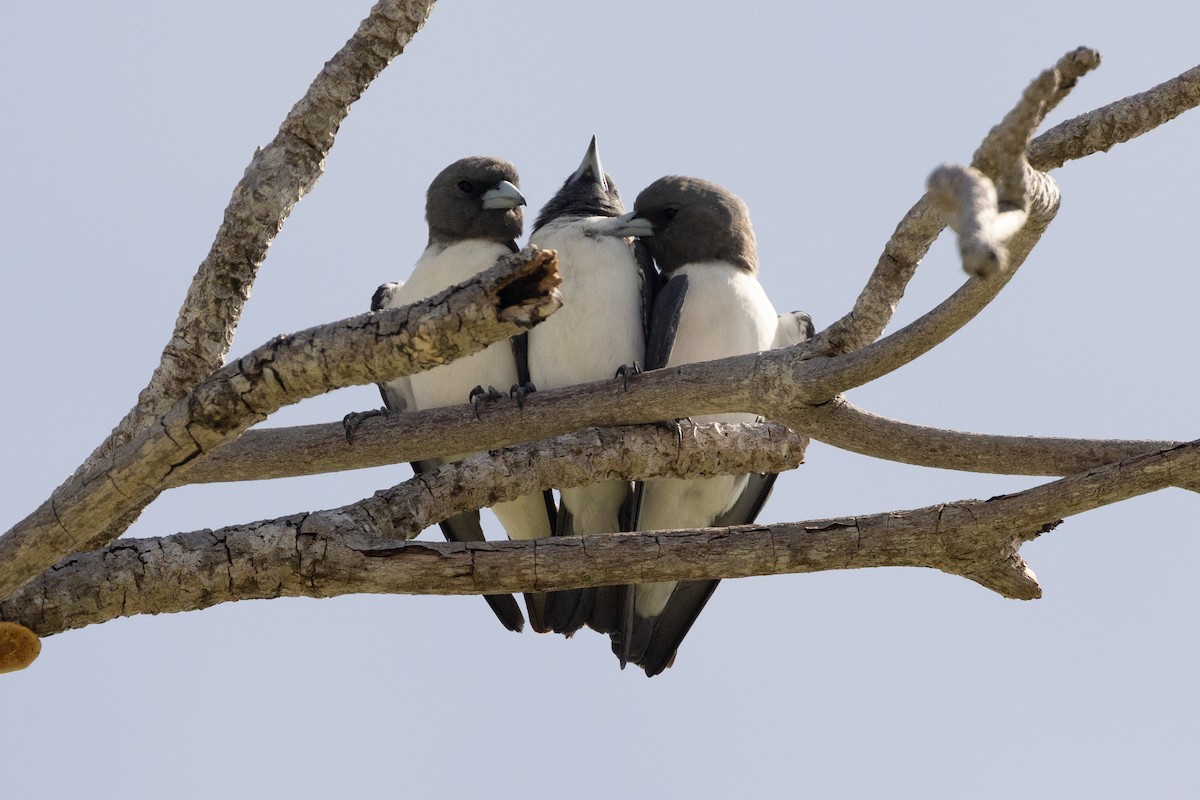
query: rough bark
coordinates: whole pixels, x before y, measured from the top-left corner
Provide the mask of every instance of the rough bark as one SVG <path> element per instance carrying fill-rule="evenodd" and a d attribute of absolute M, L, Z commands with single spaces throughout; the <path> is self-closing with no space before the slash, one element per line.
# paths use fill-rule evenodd
<path fill-rule="evenodd" d="M 137 403 L 74 473 L 75 478 L 115 452 L 223 363 L 257 272 L 270 245 L 297 202 L 314 186 L 324 169 L 326 156 L 351 105 L 424 24 L 435 0 L 379 0 L 344 47 L 324 66 L 300 101 L 292 108 L 272 142 L 256 150 L 228 205 L 210 251 L 201 264 L 186 295 L 173 332 L 147 385 L 139 394 Z M 132 506 L 94 537 L 98 541 L 115 538 L 125 531 L 143 511 L 145 504 Z"/>
<path fill-rule="evenodd" d="M 402 309 L 285 337 L 216 373 L 258 264 L 293 203 L 311 187 L 347 106 L 420 27 L 431 4 L 384 1 L 314 84 L 271 146 L 256 155 L 193 288 L 179 326 L 144 399 L 98 453 L 33 515 L 0 539 L 0 597 L 38 576 L 0 604 L 0 616 L 45 634 L 125 614 L 183 610 L 241 598 L 369 592 L 495 593 L 653 580 L 694 579 L 882 565 L 928 566 L 970 578 L 1008 597 L 1037 597 L 1040 590 L 1017 552 L 1022 542 L 1054 527 L 1058 518 L 1170 485 L 1200 487 L 1197 444 L 1000 437 L 931 429 L 877 417 L 845 403 L 840 393 L 907 364 L 954 333 L 997 295 L 1024 260 L 1057 210 L 1057 187 L 1042 171 L 1139 135 L 1200 103 L 1200 69 L 1064 124 L 1030 142 L 1033 131 L 1099 57 L 1085 48 L 1071 52 L 1032 83 L 1014 109 L 984 138 L 971 167 L 944 171 L 899 225 L 852 311 L 809 343 L 781 350 L 643 374 L 623 386 L 611 381 L 529 396 L 522 409 L 503 400 L 472 426 L 465 405 L 366 422 L 349 445 L 336 425 L 257 433 L 220 448 L 285 401 L 344 385 L 394 377 L 445 360 L 528 327 L 553 308 L 553 269 L 542 259 L 537 298 L 521 321 L 486 315 L 455 320 L 445 305 L 436 309 L 456 332 L 440 340 L 406 340 Z M 1003 473 L 1072 475 L 1012 496 L 865 517 L 729 529 L 462 545 L 397 544 L 378 537 L 409 534 L 437 516 L 536 487 L 615 476 L 647 477 L 659 469 L 687 469 L 688 441 L 644 461 L 629 448 L 642 432 L 589 431 L 570 442 L 542 443 L 476 457 L 354 506 L 225 529 L 114 543 L 42 570 L 61 557 L 108 538 L 163 488 L 186 482 L 302 474 L 486 449 L 597 426 L 639 423 L 723 411 L 752 411 L 840 447 L 909 463 Z M 921 259 L 946 219 L 959 229 L 969 281 L 941 305 L 900 331 L 879 339 Z M 794 454 L 797 437 L 770 436 L 738 456 L 769 459 Z M 307 459 L 290 454 L 273 473 L 264 466 L 264 446 L 320 446 Z M 748 468 L 725 450 L 726 445 L 702 447 L 729 472 Z M 583 436 L 599 448 L 592 459 L 572 449 Z M 556 458 L 571 460 L 558 474 L 547 473 Z"/>
<path fill-rule="evenodd" d="M 193 460 L 231 440 L 282 406 L 336 388 L 394 378 L 471 353 L 531 328 L 560 305 L 555 254 L 530 247 L 500 261 L 492 268 L 425 301 L 397 309 L 369 313 L 275 339 L 213 374 L 108 460 L 60 486 L 40 508 L 0 537 L 0 597 L 6 594 L 68 554 L 100 545 L 95 532 L 106 530 L 114 520 L 153 499 L 173 473 L 186 473 Z"/>
<path fill-rule="evenodd" d="M 196 461 L 186 475 L 172 484 L 259 480 L 310 475 L 418 460 L 449 451 L 472 452 L 502 447 L 524 438 L 539 439 L 565 434 L 582 426 L 622 425 L 681 416 L 696 399 L 688 393 L 677 397 L 671 388 L 679 379 L 665 373 L 648 373 L 640 379 L 631 379 L 628 399 L 617 382 L 606 382 L 537 393 L 526 398 L 524 409 L 504 399 L 477 420 L 468 405 L 369 419 L 357 428 L 352 442 L 347 442 L 341 422 L 248 431 L 239 439 Z M 1062 476 L 1181 443 L 1173 440 L 1116 440 L 992 435 L 939 429 L 886 418 L 861 409 L 841 397 L 820 405 L 802 405 L 768 391 L 759 399 L 768 417 L 835 447 L 878 458 L 929 467 L 996 474 Z M 738 368 L 711 361 L 712 383 L 723 381 Z M 719 406 L 719 411 L 744 410 L 745 398 L 738 394 Z M 556 408 L 571 411 L 571 421 L 563 420 Z"/>
<path fill-rule="evenodd" d="M 164 349 L 160 363 L 130 412 L 81 467 L 83 471 L 143 430 L 223 363 L 255 278 L 268 249 L 297 202 L 312 189 L 324 171 L 325 159 L 350 106 L 423 26 L 434 4 L 433 0 L 379 0 L 341 50 L 325 64 L 304 95 L 292 108 L 271 143 L 255 152 L 240 182 L 236 185 L 208 255 L 200 265 L 182 305 L 173 334 Z"/>
<path fill-rule="evenodd" d="M 869 279 L 850 312 L 823 331 L 808 346 L 816 354 L 835 355 L 859 349 L 876 340 L 885 329 L 915 271 L 944 226 L 930 195 L 923 196 L 905 215 L 889 239 Z M 1063 123 L 1031 141 L 1027 149 L 1027 162 L 1034 170 L 1049 171 L 1070 160 L 1103 150 L 1143 134 L 1200 104 L 1200 66 L 1147 92 L 1122 100 Z M 1038 122 L 1066 96 L 1080 76 L 1099 64 L 1098 53 L 1082 47 L 1064 56 L 1052 70 L 1058 79 L 1049 92 L 1043 92 Z M 1009 117 L 1009 131 L 1018 131 L 1018 118 L 1032 110 L 1024 99 Z M 1030 86 L 1031 90 L 1046 82 L 1045 72 Z M 1012 144 L 1017 137 L 1005 135 L 1002 140 Z M 986 159 L 991 148 L 980 147 Z"/>
<path fill-rule="evenodd" d="M 236 541 L 253 550 L 262 550 L 255 538 L 269 539 L 280 530 L 322 531 L 334 538 L 357 537 L 406 539 L 454 513 L 512 499 L 539 490 L 577 486 L 617 478 L 645 479 L 667 475 L 688 478 L 743 472 L 777 472 L 797 467 L 802 461 L 808 439 L 774 424 L 732 425 L 684 423 L 675 426 L 646 426 L 638 429 L 590 430 L 548 441 L 529 443 L 471 457 L 422 475 L 347 507 L 205 532 L 213 543 Z M 89 586 L 102 577 L 87 556 L 71 556 L 44 574 L 72 592 L 91 596 Z M 194 533 L 159 538 L 161 552 L 185 560 L 175 564 L 162 563 L 163 573 L 179 577 L 193 569 Z M 131 546 L 143 554 L 139 540 L 120 540 L 100 552 L 123 553 Z M 128 608 L 124 597 L 119 606 L 103 612 L 122 616 Z M 162 601 L 171 590 L 164 588 L 154 595 Z M 207 583 L 201 595 L 213 596 Z M 46 584 L 35 580 L 25 588 Z M 44 595 L 38 602 L 53 602 Z"/>
<path fill-rule="evenodd" d="M 1131 96 L 1063 122 L 1038 137 L 1029 147 L 1029 162 L 1036 169 L 1045 171 L 1057 168 L 1068 162 L 1100 152 L 1106 152 L 1116 145 L 1129 141 L 1162 125 L 1200 104 L 1200 65 L 1147 91 Z"/>
<path fill-rule="evenodd" d="M 985 500 L 966 500 L 913 510 L 842 518 L 712 529 L 552 538 L 529 542 L 491 542 L 474 544 L 394 542 L 371 535 L 378 527 L 379 511 L 360 504 L 328 512 L 303 514 L 241 527 L 115 542 L 102 550 L 71 557 L 0 604 L 0 619 L 17 622 L 43 636 L 125 615 L 192 610 L 234 600 L 293 596 L 326 597 L 350 593 L 448 594 L 508 593 L 651 581 L 726 578 L 886 566 L 928 567 L 967 578 L 1010 599 L 1035 599 L 1041 594 L 1035 577 L 1018 553 L 1021 544 L 1056 528 L 1061 518 L 1169 486 L 1182 475 L 1200 478 L 1200 441 L 1123 461 L 1018 493 Z"/>

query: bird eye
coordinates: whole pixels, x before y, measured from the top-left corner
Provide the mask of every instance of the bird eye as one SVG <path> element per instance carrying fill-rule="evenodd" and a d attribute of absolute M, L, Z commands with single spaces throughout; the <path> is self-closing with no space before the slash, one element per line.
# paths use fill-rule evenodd
<path fill-rule="evenodd" d="M 678 212 L 678 208 L 672 207 L 666 207 L 663 212 L 663 216 L 669 221 L 675 218 Z"/>
<path fill-rule="evenodd" d="M 471 181 L 465 180 L 460 180 L 457 184 L 457 188 L 459 188 L 462 192 L 467 193 L 472 193 L 474 187 Z"/>

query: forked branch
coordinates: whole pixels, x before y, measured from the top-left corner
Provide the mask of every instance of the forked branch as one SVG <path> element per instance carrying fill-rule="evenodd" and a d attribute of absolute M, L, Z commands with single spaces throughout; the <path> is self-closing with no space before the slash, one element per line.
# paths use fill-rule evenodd
<path fill-rule="evenodd" d="M 0 617 L 47 635 L 125 615 L 193 610 L 232 600 L 289 596 L 326 597 L 350 593 L 448 594 L 506 593 L 649 581 L 725 578 L 885 566 L 930 567 L 965 577 L 1007 597 L 1030 600 L 1041 595 L 1035 577 L 1018 554 L 1021 544 L 1056 528 L 1061 518 L 1163 488 L 1178 479 L 1200 479 L 1200 441 L 1123 461 L 1019 493 L 983 501 L 968 500 L 909 511 L 800 522 L 715 529 L 552 538 L 534 541 L 461 544 L 387 541 L 371 535 L 381 514 L 360 504 L 335 511 L 298 515 L 242 528 L 195 532 L 156 539 L 120 540 L 102 550 L 73 557 L 0 604 Z"/>
<path fill-rule="evenodd" d="M 0 537 L 0 597 L 5 595 L 66 555 L 104 544 L 95 537 L 121 515 L 152 500 L 175 472 L 185 473 L 193 460 L 231 440 L 282 406 L 340 387 L 390 379 L 440 364 L 528 330 L 560 305 L 555 254 L 530 247 L 500 261 L 492 268 L 425 301 L 397 309 L 369 313 L 275 339 L 215 373 L 107 461 L 61 485 L 39 509 Z"/>

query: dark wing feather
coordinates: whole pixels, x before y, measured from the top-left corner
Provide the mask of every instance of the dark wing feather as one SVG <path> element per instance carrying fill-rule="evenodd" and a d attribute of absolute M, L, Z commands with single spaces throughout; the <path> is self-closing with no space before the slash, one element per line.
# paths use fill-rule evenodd
<path fill-rule="evenodd" d="M 446 540 L 457 542 L 472 542 L 485 541 L 478 510 L 454 515 L 438 524 Z M 509 594 L 484 595 L 484 598 L 504 627 L 512 631 L 519 632 L 524 628 L 525 619 L 515 599 Z M 377 384 L 387 413 L 404 413 L 414 406 L 409 382 L 406 377 L 390 382 Z M 394 283 L 385 283 L 376 290 L 372 298 L 371 308 L 374 312 L 388 307 L 393 293 L 400 287 Z M 410 462 L 415 474 L 421 474 L 442 466 L 440 460 L 432 459 L 422 461 Z"/>
<path fill-rule="evenodd" d="M 653 630 L 639 659 L 630 659 L 644 668 L 648 676 L 657 675 L 671 665 L 678 648 L 718 585 L 720 580 L 705 581 L 685 581 L 678 583 L 661 615 L 653 623 Z M 748 476 L 747 485 L 731 508 L 712 522 L 712 527 L 725 527 L 753 523 L 766 503 L 777 477 L 774 473 L 763 474 L 753 473 Z"/>
<path fill-rule="evenodd" d="M 530 375 L 528 361 L 528 332 L 511 337 L 510 342 L 514 359 L 516 366 L 517 377 L 519 385 L 523 386 L 530 383 Z"/>
<path fill-rule="evenodd" d="M 528 362 L 528 332 L 510 338 L 517 374 L 519 386 L 530 386 L 531 384 Z M 557 528 L 557 510 L 552 491 L 547 489 L 543 492 L 549 524 L 548 529 L 554 532 Z"/>
<path fill-rule="evenodd" d="M 654 299 L 650 327 L 646 343 L 646 362 L 644 366 L 648 370 L 663 368 L 669 359 L 678 329 L 682 310 L 688 287 L 688 279 L 686 275 L 678 275 L 671 278 L 659 287 Z"/>
<path fill-rule="evenodd" d="M 748 476 L 747 485 L 733 506 L 713 522 L 713 527 L 723 527 L 750 524 L 756 520 L 770 495 L 777 477 L 777 473 L 753 473 Z"/>
<path fill-rule="evenodd" d="M 480 521 L 479 511 L 457 513 L 438 524 L 447 541 L 456 542 L 481 542 L 486 540 Z M 525 619 L 515 599 L 509 594 L 483 595 L 483 597 L 499 620 L 508 630 L 519 632 L 524 628 Z M 415 474 L 421 474 L 438 468 L 442 464 L 438 459 L 410 462 Z"/>
<path fill-rule="evenodd" d="M 642 293 L 642 312 L 643 334 L 648 340 L 650 333 L 654 303 L 660 284 L 661 279 L 655 267 L 649 249 L 640 238 L 633 240 L 632 245 L 634 256 L 640 271 L 640 281 Z"/>
<path fill-rule="evenodd" d="M 654 621 L 654 629 L 640 657 L 635 663 L 643 668 L 648 678 L 657 675 L 672 665 L 678 648 L 719 583 L 716 579 L 710 581 L 685 581 L 678 583 L 662 613 Z"/>
<path fill-rule="evenodd" d="M 571 636 L 586 624 L 591 616 L 597 593 L 596 586 L 547 593 L 545 609 L 545 622 L 547 627 L 554 632 Z M 573 516 L 565 504 L 559 508 L 556 521 L 555 536 L 575 536 Z"/>
<path fill-rule="evenodd" d="M 536 632 L 543 633 L 552 630 L 547 620 L 549 598 L 546 593 L 525 593 L 526 608 L 529 614 L 531 625 Z M 510 339 L 517 374 L 518 384 L 523 387 L 531 386 L 530 374 L 528 362 L 528 333 L 523 333 Z M 543 494 L 547 515 L 548 529 L 556 532 L 558 525 L 558 513 L 552 491 L 546 489 Z"/>
<path fill-rule="evenodd" d="M 646 345 L 646 370 L 662 369 L 668 361 L 674 344 L 688 287 L 687 275 L 677 275 L 657 286 Z M 650 645 L 655 631 L 657 618 L 640 618 L 633 611 L 633 586 L 625 586 L 619 593 L 622 607 L 618 615 L 620 630 L 612 634 L 613 648 L 621 661 L 622 667 L 627 663 L 640 664 L 646 650 Z M 629 518 L 631 530 L 639 530 L 641 502 L 644 488 L 643 482 L 635 482 L 633 490 Z"/>

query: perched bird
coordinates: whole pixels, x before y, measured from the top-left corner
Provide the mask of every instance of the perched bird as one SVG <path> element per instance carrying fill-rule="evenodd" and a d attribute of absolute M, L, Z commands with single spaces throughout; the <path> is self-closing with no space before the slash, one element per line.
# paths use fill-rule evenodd
<path fill-rule="evenodd" d="M 760 351 L 774 347 L 780 318 L 759 283 L 756 243 L 747 208 L 739 197 L 719 185 L 695 178 L 668 176 L 655 181 L 637 196 L 632 213 L 624 215 L 612 233 L 642 237 L 665 281 L 660 285 L 653 308 L 645 365 L 650 370 Z M 734 525 L 752 522 L 763 506 L 774 480 L 774 475 L 737 475 L 688 480 L 671 478 L 650 479 L 636 488 L 635 521 L 637 531 Z M 631 661 L 652 677 L 672 665 L 677 649 L 719 581 L 640 583 L 626 589 L 621 631 L 612 634 L 614 651 L 624 665 Z M 755 421 L 755 414 L 733 413 L 699 417 L 694 421 L 737 423 Z M 790 329 L 807 331 L 794 316 L 786 315 Z"/>
<path fill-rule="evenodd" d="M 582 162 L 540 211 L 530 237 L 530 244 L 557 251 L 563 304 L 555 314 L 529 332 L 528 356 L 531 380 L 539 389 L 553 389 L 612 377 L 619 366 L 643 361 L 649 309 L 648 295 L 656 279 L 648 256 L 642 248 L 640 261 L 630 240 L 607 235 L 615 219 L 625 211 L 615 184 L 602 168 L 594 136 Z M 578 535 L 617 532 L 628 528 L 627 515 L 632 486 L 626 481 L 607 481 L 585 486 L 561 489 L 556 535 Z M 608 633 L 617 626 L 620 600 L 619 586 L 552 592 L 547 598 L 545 623 L 553 630 L 570 635 L 584 624 Z"/>
<path fill-rule="evenodd" d="M 498 258 L 518 250 L 515 240 L 522 233 L 524 198 L 517 187 L 517 172 L 511 164 L 498 158 L 472 157 L 453 162 L 434 178 L 427 192 L 426 212 L 430 239 L 406 283 L 383 284 L 373 298 L 372 309 L 395 308 L 427 298 L 492 266 Z M 525 337 L 516 337 L 510 341 L 493 343 L 482 351 L 441 366 L 380 385 L 386 412 L 429 409 L 466 402 L 481 387 L 527 385 L 529 376 L 523 373 Z M 528 495 L 491 507 L 511 539 L 536 539 L 553 534 L 555 511 L 552 495 L 548 492 Z M 484 541 L 478 511 L 452 515 L 439 526 L 449 541 Z M 505 627 L 518 632 L 524 626 L 524 616 L 510 595 L 489 595 L 484 597 Z M 425 472 L 468 454 L 458 454 L 411 464 L 416 472 Z M 531 623 L 538 630 L 543 625 L 534 607 L 530 607 Z"/>

